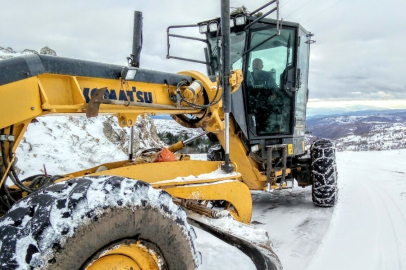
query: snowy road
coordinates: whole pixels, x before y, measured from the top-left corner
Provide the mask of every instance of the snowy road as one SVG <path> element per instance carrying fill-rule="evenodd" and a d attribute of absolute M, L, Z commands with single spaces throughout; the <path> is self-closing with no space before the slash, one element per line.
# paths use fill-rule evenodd
<path fill-rule="evenodd" d="M 333 208 L 318 208 L 313 205 L 311 197 L 311 187 L 302 188 L 297 187 L 292 190 L 275 191 L 271 194 L 267 194 L 260 192 L 253 192 L 253 210 L 252 225 L 259 228 L 266 229 L 269 233 L 269 237 L 273 243 L 274 250 L 281 260 L 284 269 L 304 269 L 310 261 L 315 251 L 320 245 L 328 229 L 333 211 Z"/>
<path fill-rule="evenodd" d="M 406 150 L 395 150 L 378 152 L 343 152 L 337 153 L 337 158 L 339 177 L 339 200 L 335 208 L 319 208 L 312 205 L 311 198 L 311 188 L 302 188 L 296 187 L 292 190 L 287 190 L 265 194 L 261 192 L 253 192 L 253 200 L 254 208 L 252 222 L 252 226 L 267 230 L 274 246 L 274 250 L 281 260 L 285 270 L 320 269 L 406 269 Z M 202 248 L 204 264 L 202 269 L 255 269 L 239 250 L 233 250 L 207 235 L 202 231 L 198 231 L 198 237 L 204 238 L 198 241 L 198 248 Z"/>
<path fill-rule="evenodd" d="M 406 269 L 406 150 L 392 150 L 394 151 L 370 152 L 343 152 L 338 155 L 340 199 L 334 210 L 330 228 L 323 242 L 308 269 L 325 269 L 326 263 L 329 269 L 365 269 Z"/>

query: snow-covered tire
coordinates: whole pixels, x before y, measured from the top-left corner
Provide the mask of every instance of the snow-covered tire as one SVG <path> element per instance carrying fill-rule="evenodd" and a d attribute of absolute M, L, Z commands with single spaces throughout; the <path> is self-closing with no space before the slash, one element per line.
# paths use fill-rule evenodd
<path fill-rule="evenodd" d="M 208 151 L 207 156 L 207 160 L 210 161 L 224 161 L 225 159 L 225 152 L 223 148 L 220 144 L 216 144 L 216 145 L 211 146 Z"/>
<path fill-rule="evenodd" d="M 173 203 L 170 194 L 161 190 L 155 190 L 147 183 L 117 176 L 98 176 L 77 178 L 56 184 L 34 193 L 18 202 L 0 219 L 0 269 L 81 269 L 106 247 L 127 239 L 134 240 L 143 240 L 157 247 L 164 260 L 163 269 L 195 269 L 200 263 L 200 254 L 194 248 L 195 231 L 188 225 L 185 211 Z"/>
<path fill-rule="evenodd" d="M 316 206 L 325 207 L 329 207 L 334 206 L 338 198 L 337 177 L 338 179 L 334 144 L 330 140 L 324 139 L 319 139 L 314 142 L 311 147 L 311 175 L 313 184 L 312 187 L 312 196 L 313 202 Z"/>

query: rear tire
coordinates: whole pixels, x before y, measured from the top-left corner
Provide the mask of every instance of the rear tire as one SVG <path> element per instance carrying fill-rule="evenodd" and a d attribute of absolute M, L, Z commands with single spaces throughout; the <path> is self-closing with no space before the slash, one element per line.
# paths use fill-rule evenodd
<path fill-rule="evenodd" d="M 325 207 L 329 207 L 334 206 L 338 198 L 337 178 L 337 168 L 336 161 L 334 144 L 330 140 L 324 139 L 319 139 L 314 142 L 311 147 L 311 176 L 313 184 L 312 187 L 312 196 L 313 202 L 316 206 Z"/>
<path fill-rule="evenodd" d="M 163 269 L 195 269 L 200 263 L 200 254 L 195 251 L 194 243 L 195 235 L 194 230 L 187 223 L 187 217 L 185 211 L 180 207 L 174 204 L 171 197 L 167 192 L 160 190 L 155 190 L 147 183 L 117 176 L 99 176 L 78 178 L 55 184 L 31 195 L 16 203 L 0 221 L 0 237 L 2 241 L 0 249 L 0 269 L 80 269 L 85 267 L 95 259 L 105 249 L 115 243 L 138 240 L 150 243 L 163 258 Z"/>
<path fill-rule="evenodd" d="M 216 144 L 216 145 L 211 146 L 208 151 L 207 156 L 207 160 L 210 161 L 224 161 L 225 159 L 225 152 L 223 148 L 220 144 Z"/>

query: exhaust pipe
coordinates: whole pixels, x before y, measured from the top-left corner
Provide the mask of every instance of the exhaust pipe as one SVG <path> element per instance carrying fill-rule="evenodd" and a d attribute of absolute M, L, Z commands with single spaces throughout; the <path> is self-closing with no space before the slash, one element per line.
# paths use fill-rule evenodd
<path fill-rule="evenodd" d="M 134 17 L 133 38 L 133 42 L 132 53 L 130 57 L 128 58 L 129 66 L 139 68 L 140 64 L 140 55 L 142 47 L 143 40 L 142 29 L 142 12 L 138 11 L 134 11 Z"/>
<path fill-rule="evenodd" d="M 139 68 L 140 64 L 140 57 L 142 46 L 143 41 L 142 28 L 142 12 L 138 11 L 134 11 L 134 16 L 133 39 L 133 43 L 132 52 L 131 56 L 127 58 L 128 62 L 131 67 Z M 130 131 L 129 145 L 128 154 L 129 160 L 132 161 L 133 159 L 133 147 L 134 131 L 134 127 L 132 124 Z"/>
<path fill-rule="evenodd" d="M 223 90 L 223 109 L 225 121 L 225 163 L 221 166 L 223 171 L 229 173 L 234 171 L 234 166 L 230 163 L 229 152 L 229 115 L 231 111 L 231 100 L 230 83 L 229 81 L 231 65 L 230 64 L 230 0 L 221 0 L 221 24 L 222 46 L 222 56 L 223 66 L 222 64 L 223 72 L 222 84 Z"/>

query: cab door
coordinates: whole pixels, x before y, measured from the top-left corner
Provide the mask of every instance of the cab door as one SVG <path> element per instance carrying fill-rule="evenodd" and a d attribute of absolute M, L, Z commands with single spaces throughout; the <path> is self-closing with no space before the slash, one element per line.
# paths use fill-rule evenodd
<path fill-rule="evenodd" d="M 294 154 L 297 155 L 304 153 L 304 138 L 305 132 L 306 112 L 306 108 L 308 97 L 308 77 L 309 71 L 310 37 L 308 37 L 308 33 L 303 30 L 304 29 L 299 28 L 298 35 L 298 41 L 297 74 L 297 85 L 298 89 L 296 93 L 295 102 L 294 134 Z"/>
<path fill-rule="evenodd" d="M 293 27 L 285 27 L 281 30 L 280 35 L 266 41 L 271 36 L 275 34 L 276 30 L 276 25 L 268 24 L 258 24 L 258 26 L 250 30 L 247 49 L 249 52 L 246 58 L 244 72 L 245 100 L 247 115 L 247 120 L 250 139 L 261 139 L 282 136 L 293 135 L 293 127 L 295 96 L 295 92 L 289 83 L 292 76 L 295 77 L 296 64 L 295 49 L 297 30 Z"/>

